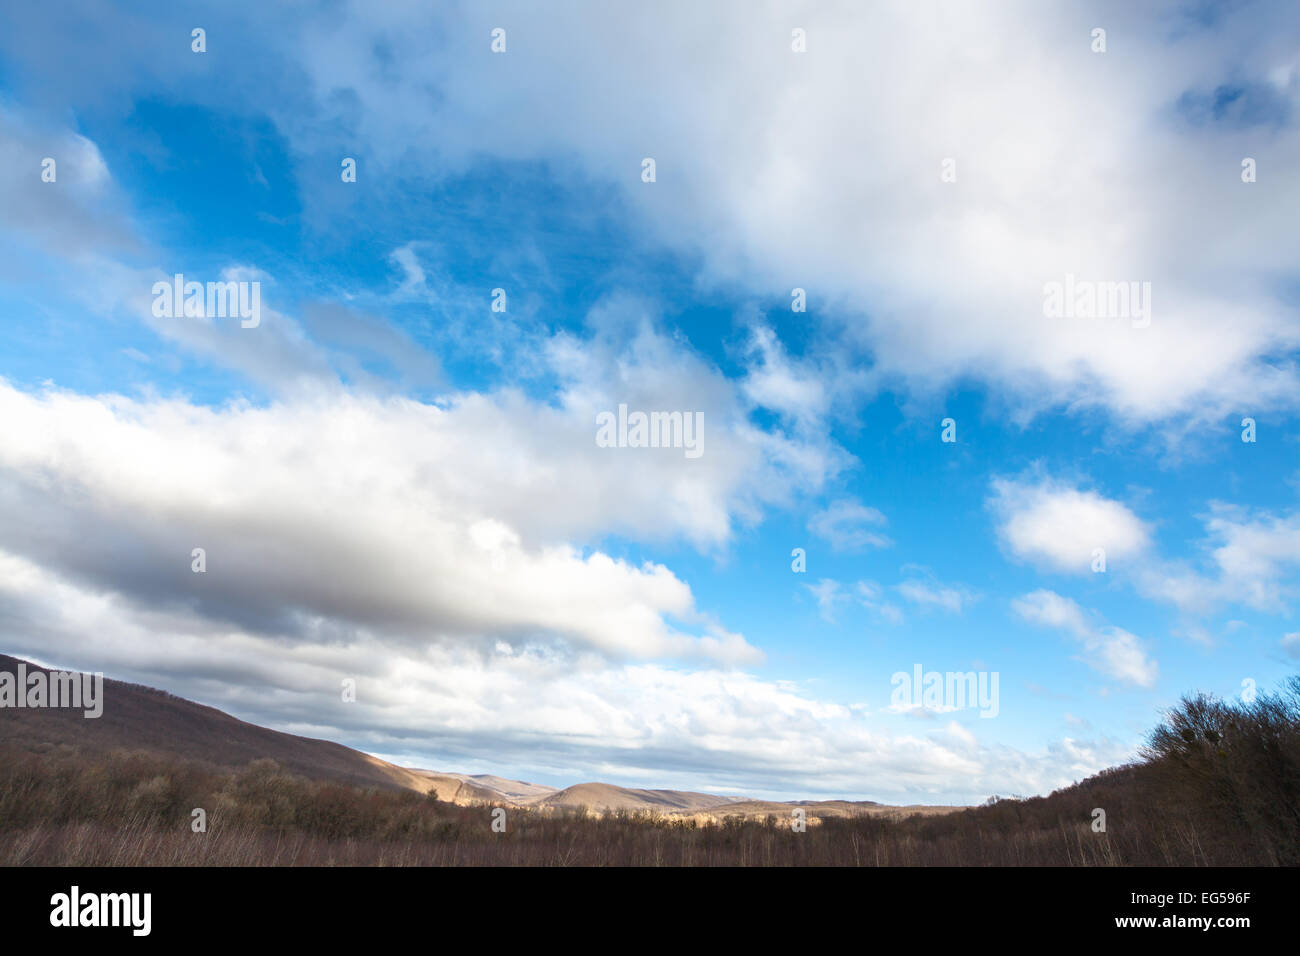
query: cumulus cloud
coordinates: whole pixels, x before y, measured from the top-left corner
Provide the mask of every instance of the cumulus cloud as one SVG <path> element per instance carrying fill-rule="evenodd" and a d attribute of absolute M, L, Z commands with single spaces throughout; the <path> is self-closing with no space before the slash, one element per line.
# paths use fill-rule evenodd
<path fill-rule="evenodd" d="M 106 587 L 156 601 L 188 604 L 255 630 L 302 630 L 318 618 L 411 635 L 555 635 L 610 654 L 647 657 L 699 654 L 731 660 L 753 660 L 757 650 L 699 615 L 688 586 L 660 564 L 635 565 L 563 542 L 642 521 L 686 534 L 700 517 L 725 527 L 735 475 L 726 467 L 663 487 L 646 461 L 625 450 L 602 457 L 592 443 L 590 424 L 511 396 L 465 396 L 445 408 L 338 392 L 260 408 L 240 404 L 212 410 L 178 400 L 139 402 L 117 397 L 89 398 L 53 391 L 34 396 L 0 385 L 0 408 L 10 425 L 0 458 L 0 481 L 7 517 L 0 545 Z M 585 483 L 558 467 L 573 456 L 590 460 Z M 207 549 L 209 572 L 192 575 L 188 556 L 194 546 Z M 696 627 L 694 637 L 671 625 L 670 617 Z"/>
<path fill-rule="evenodd" d="M 1285 613 L 1300 590 L 1294 576 L 1300 568 L 1300 513 L 1272 512 L 1212 500 L 1201 518 L 1205 537 L 1191 543 L 1191 557 L 1176 559 L 1154 552 L 1151 527 L 1123 503 L 1058 480 L 1039 478 L 1018 480 L 994 479 L 989 505 L 997 518 L 999 539 L 1014 557 L 1067 573 L 1086 574 L 1092 570 L 1094 549 L 1104 549 L 1108 571 L 1120 570 L 1141 596 L 1172 604 L 1187 615 L 1204 615 L 1221 605 L 1240 605 L 1271 613 Z"/>
<path fill-rule="evenodd" d="M 1091 632 L 1080 606 L 1075 602 L 1049 590 L 1038 590 L 1013 602 L 1013 609 L 1027 620 L 1054 628 L 1066 630 L 1078 636 L 1083 636 Z"/>
<path fill-rule="evenodd" d="M 1089 666 L 1101 673 L 1126 683 L 1141 687 L 1152 687 L 1158 674 L 1157 662 L 1148 656 L 1138 637 L 1118 627 L 1092 625 L 1077 603 L 1050 590 L 1040 589 L 1012 601 L 1013 610 L 1027 621 L 1067 632 L 1079 642 L 1083 650 L 1083 658 Z"/>
<path fill-rule="evenodd" d="M 463 174 L 484 160 L 538 164 L 569 184 L 598 183 L 634 217 L 636 232 L 699 259 L 701 283 L 783 298 L 796 286 L 809 291 L 807 320 L 872 369 L 873 381 L 927 393 L 968 377 L 986 382 L 1029 414 L 1048 406 L 1104 409 L 1127 423 L 1213 418 L 1239 408 L 1294 408 L 1300 401 L 1299 332 L 1285 293 L 1297 267 L 1291 238 L 1299 183 L 1280 172 L 1300 144 L 1294 36 L 1300 12 L 1288 2 L 1264 3 L 1258 15 L 1215 18 L 1176 2 L 1108 6 L 1105 18 L 1114 46 L 1106 55 L 1091 52 L 1092 5 L 1013 0 L 990 10 L 957 0 L 818 3 L 792 12 L 787 2 L 661 3 L 631 9 L 590 0 L 555 10 L 528 3 L 374 4 L 352 1 L 323 17 L 289 22 L 268 7 L 213 12 L 223 31 L 246 39 L 248 71 L 213 82 L 182 46 L 172 52 L 161 39 L 182 24 L 150 13 L 126 21 L 154 57 L 125 57 L 95 42 L 107 13 L 88 6 L 76 37 L 26 10 L 12 11 L 9 54 L 74 103 L 109 87 L 143 99 L 184 77 L 194 96 L 267 113 L 301 162 L 306 219 L 319 222 L 346 200 L 316 177 L 336 175 L 338 142 L 367 143 L 366 176 L 382 177 L 393 196 L 427 194 L 428 181 Z M 1123 319 L 1051 319 L 1044 315 L 1045 286 L 1071 275 L 1086 281 L 1151 283 L 1151 322 L 1141 328 Z M 512 41 L 505 56 L 484 55 L 489 31 L 507 20 Z M 655 157 L 659 180 L 650 188 L 640 181 L 640 160 Z M 773 374 L 754 381 L 770 394 L 798 383 Z M 793 22 L 808 31 L 807 53 L 789 50 Z M 1240 158 L 1259 162 L 1258 182 L 1241 182 Z M 785 397 L 804 404 L 818 399 L 801 385 Z M 955 161 L 956 181 L 939 177 L 946 159 Z"/>
<path fill-rule="evenodd" d="M 1107 563 L 1129 559 L 1143 552 L 1151 542 L 1148 526 L 1123 504 L 1098 493 L 1048 479 L 1018 481 L 995 478 L 989 503 L 1000 522 L 998 531 L 1003 543 L 1016 558 L 1039 562 L 1068 573 L 1084 574 L 1091 572 L 1095 549 L 1103 549 Z"/>
<path fill-rule="evenodd" d="M 1300 187 L 1288 176 L 1242 184 L 1234 157 L 1258 155 L 1264 166 L 1297 150 L 1297 126 L 1285 119 L 1300 95 L 1286 28 L 1258 32 L 1254 16 L 1201 25 L 1173 4 L 1115 6 L 1107 12 L 1108 29 L 1132 55 L 1092 53 L 1084 5 L 1044 5 L 1024 1 L 986 9 L 963 3 L 818 4 L 797 17 L 810 39 L 806 55 L 789 51 L 791 14 L 786 4 L 663 4 L 632 10 L 595 3 L 566 7 L 565 16 L 526 4 L 507 7 L 516 42 L 505 57 L 488 57 L 458 36 L 484 37 L 504 14 L 469 6 L 445 12 L 349 4 L 334 21 L 295 39 L 299 67 L 313 79 L 319 111 L 377 149 L 376 163 L 393 170 L 425 155 L 428 169 L 463 169 L 484 152 L 508 160 L 542 160 L 612 185 L 660 238 L 702 256 L 707 279 L 783 294 L 800 285 L 834 308 L 844 343 L 872 356 L 879 378 L 929 389 L 971 374 L 1029 405 L 1101 406 L 1130 421 L 1212 416 L 1237 407 L 1294 406 L 1300 394 L 1294 357 L 1300 334 L 1278 289 L 1295 268 L 1288 216 Z M 1043 312 L 1044 286 L 1070 274 L 1086 280 L 1151 282 L 1153 315 L 1147 327 L 1110 319 L 1048 319 Z M 1221 116 L 1194 108 L 1216 86 L 1267 91 L 1272 108 Z M 304 150 L 319 149 L 320 113 L 297 111 L 278 117 L 288 136 Z M 656 157 L 660 180 L 647 190 L 637 176 L 641 156 Z M 1267 18 L 1294 22 L 1295 9 L 1275 3 Z M 956 160 L 957 182 L 940 181 L 941 162 Z M 587 40 L 576 49 L 569 39 L 577 21 Z"/>

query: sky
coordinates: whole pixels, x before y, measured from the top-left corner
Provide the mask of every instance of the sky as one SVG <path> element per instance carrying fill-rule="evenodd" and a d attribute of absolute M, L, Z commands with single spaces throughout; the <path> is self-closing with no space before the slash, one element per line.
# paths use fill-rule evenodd
<path fill-rule="evenodd" d="M 304 3 L 4 5 L 0 17 L 0 519 L 0 652 L 163 688 L 279 730 L 334 740 L 406 765 L 562 785 L 586 781 L 764 796 L 946 804 L 1048 792 L 1133 757 L 1162 712 L 1190 692 L 1236 697 L 1273 689 L 1300 665 L 1300 243 L 1300 8 L 1291 2 L 794 2 Z M 258 291 L 255 318 L 159 307 L 176 275 Z M 675 412 L 700 428 L 651 447 L 597 424 L 625 413 Z M 946 674 L 972 674 L 984 698 L 955 696 Z M 916 672 L 946 682 L 933 697 L 905 690 Z"/>

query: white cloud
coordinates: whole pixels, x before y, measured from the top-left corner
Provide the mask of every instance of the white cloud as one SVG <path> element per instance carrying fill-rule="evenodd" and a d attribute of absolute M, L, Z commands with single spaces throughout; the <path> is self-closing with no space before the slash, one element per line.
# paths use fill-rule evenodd
<path fill-rule="evenodd" d="M 1142 594 L 1169 602 L 1188 613 L 1206 613 L 1219 604 L 1239 604 L 1272 613 L 1285 613 L 1300 590 L 1294 576 L 1300 565 L 1300 513 L 1282 514 L 1255 511 L 1214 501 L 1203 519 L 1206 531 L 1202 562 L 1166 561 L 1152 563 L 1137 579 Z"/>
<path fill-rule="evenodd" d="M 1066 631 L 1077 637 L 1084 637 L 1091 633 L 1091 628 L 1087 623 L 1082 610 L 1077 603 L 1050 590 L 1041 589 L 1013 601 L 1013 609 L 1022 617 L 1031 622 Z"/>
<path fill-rule="evenodd" d="M 832 579 L 821 578 L 815 585 L 808 584 L 804 585 L 816 600 L 821 617 L 829 623 L 835 623 L 834 610 L 835 604 L 845 599 L 839 582 Z"/>
<path fill-rule="evenodd" d="M 0 384 L 0 413 L 9 424 L 0 457 L 0 485 L 7 515 L 0 545 L 103 586 L 164 602 L 196 603 L 230 619 L 268 629 L 325 618 L 357 627 L 380 627 L 407 634 L 552 635 L 617 656 L 654 657 L 698 654 L 730 661 L 755 659 L 757 650 L 697 612 L 688 586 L 659 564 L 637 566 L 564 543 L 615 529 L 693 536 L 701 524 L 724 534 L 746 455 L 737 447 L 734 472 L 719 437 L 719 469 L 684 474 L 679 462 L 669 482 L 657 476 L 664 467 L 643 457 L 594 448 L 589 421 L 532 405 L 518 396 L 463 396 L 443 409 L 412 401 L 329 393 L 259 408 L 243 405 L 211 410 L 177 400 L 144 402 L 51 392 L 35 397 Z M 189 572 L 193 547 L 207 548 L 209 571 L 205 576 Z M 497 532 L 486 545 L 485 526 Z"/>
<path fill-rule="evenodd" d="M 1296 123 L 1253 123 L 1244 109 L 1220 120 L 1179 110 L 1184 96 L 1204 98 L 1221 85 L 1259 86 L 1294 116 L 1300 97 L 1292 36 L 1300 16 L 1293 4 L 1274 3 L 1259 17 L 1224 17 L 1204 26 L 1175 4 L 1129 5 L 1108 13 L 1111 37 L 1124 37 L 1124 53 L 1092 54 L 1085 5 L 1012 1 L 989 11 L 960 1 L 816 4 L 801 11 L 809 52 L 789 51 L 791 9 L 783 2 L 663 3 L 630 10 L 589 0 L 556 11 L 529 4 L 344 4 L 329 17 L 267 27 L 261 10 L 231 15 L 263 68 L 224 78 L 217 92 L 195 83 L 195 96 L 220 96 L 224 108 L 268 113 L 301 163 L 306 219 L 320 222 L 340 191 L 315 188 L 312 170 L 337 178 L 337 142 L 367 143 L 364 176 L 384 181 L 393 196 L 428 195 L 429 180 L 463 174 L 483 160 L 538 163 L 568 184 L 610 186 L 634 215 L 631 232 L 699 257 L 701 286 L 784 298 L 795 285 L 809 291 L 810 311 L 797 317 L 831 339 L 853 365 L 871 363 L 870 382 L 928 393 L 969 376 L 988 382 L 1029 413 L 1048 405 L 1105 408 L 1127 422 L 1213 418 L 1236 409 L 1297 406 L 1300 332 L 1284 295 L 1298 265 L 1291 238 L 1300 182 L 1266 172 L 1298 147 Z M 21 31 L 29 48 L 41 48 L 50 87 L 73 101 L 111 83 L 142 100 L 197 69 L 194 57 L 169 54 L 162 70 L 81 39 L 57 35 L 34 14 Z M 1043 284 L 1065 277 L 1152 283 L 1154 316 L 1147 329 L 1112 320 L 1054 320 L 1043 317 Z M 59 216 L 65 192 L 24 187 L 0 205 L 36 230 L 51 222 L 59 242 L 95 246 L 94 231 L 121 218 Z M 773 367 L 751 383 L 767 399 L 809 409 L 821 403 L 814 384 Z M 104 180 L 102 160 L 69 132 L 61 147 L 91 186 Z M 517 40 L 505 56 L 486 56 L 479 41 L 504 16 Z M 1222 156 L 1258 158 L 1261 179 L 1248 185 Z M 135 17 L 128 32 L 148 40 L 166 34 L 165 22 Z M 21 135 L 11 168 L 27 168 L 39 136 Z M 659 181 L 641 183 L 639 160 L 650 153 L 658 160 Z M 944 158 L 957 160 L 957 182 L 939 180 Z M 421 275 L 402 267 L 413 290 Z"/>
<path fill-rule="evenodd" d="M 408 243 L 394 250 L 390 255 L 391 260 L 402 269 L 403 277 L 396 294 L 401 295 L 407 295 L 424 290 L 426 280 L 426 274 L 419 261 L 414 243 Z"/>
<path fill-rule="evenodd" d="M 952 613 L 959 614 L 975 597 L 965 589 L 943 585 L 931 580 L 915 577 L 901 582 L 894 588 L 904 599 L 914 604 L 925 607 L 934 607 Z"/>
<path fill-rule="evenodd" d="M 1148 527 L 1125 505 L 1093 491 L 1086 491 L 1048 479 L 1036 481 L 1016 481 L 997 479 L 992 483 L 993 495 L 989 504 L 1001 521 L 998 530 L 1003 542 L 1015 557 L 1047 564 L 1057 570 L 1079 574 L 1091 573 L 1095 549 L 1104 549 L 1108 571 L 1113 562 L 1130 559 L 1142 553 L 1151 542 Z"/>
<path fill-rule="evenodd" d="M 1218 591 L 1253 607 L 1279 611 L 1294 590 L 1281 580 L 1287 570 L 1300 567 L 1300 514 L 1285 516 L 1266 515 L 1252 518 L 1242 508 L 1215 504 L 1205 526 L 1214 545 L 1212 557 L 1219 574 Z"/>
<path fill-rule="evenodd" d="M 1148 656 L 1136 636 L 1118 627 L 1093 626 L 1077 603 L 1050 590 L 1040 589 L 1012 601 L 1013 610 L 1027 621 L 1067 632 L 1081 644 L 1087 664 L 1101 673 L 1121 681 L 1141 687 L 1152 687 L 1158 674 L 1157 662 Z"/>
<path fill-rule="evenodd" d="M 1300 184 L 1282 175 L 1243 185 L 1234 158 L 1262 153 L 1260 130 L 1237 122 L 1207 128 L 1178 113 L 1179 98 L 1231 82 L 1292 76 L 1294 8 L 1271 6 L 1277 28 L 1260 32 L 1255 18 L 1226 18 L 1203 30 L 1168 4 L 1111 10 L 1107 25 L 1128 53 L 1092 54 L 1084 7 L 1013 2 L 990 9 L 954 2 L 816 5 L 799 14 L 810 40 L 806 55 L 789 51 L 789 5 L 668 3 L 633 9 L 595 3 L 567 6 L 563 15 L 528 4 L 507 7 L 516 42 L 506 56 L 486 57 L 476 43 L 439 41 L 444 36 L 485 36 L 504 11 L 467 6 L 439 14 L 421 7 L 350 5 L 335 19 L 288 37 L 314 87 L 317 109 L 282 111 L 276 118 L 298 149 L 325 149 L 319 130 L 342 125 L 374 151 L 372 175 L 390 175 L 424 156 L 423 172 L 461 172 L 484 153 L 509 160 L 547 160 L 555 171 L 614 184 L 657 237 L 702 256 L 706 280 L 784 295 L 795 285 L 810 290 L 811 318 L 874 359 L 877 378 L 928 390 L 970 374 L 989 381 L 1031 409 L 1050 403 L 1103 407 L 1134 423 L 1178 416 L 1209 419 L 1237 407 L 1295 406 L 1300 395 L 1295 363 L 1274 360 L 1300 347 L 1300 333 L 1279 290 L 1296 267 L 1290 216 Z M 1153 317 L 1146 329 L 1116 320 L 1044 318 L 1043 285 L 1065 277 L 1152 283 Z M 1297 150 L 1297 127 L 1268 128 L 1262 167 Z M 660 180 L 650 189 L 637 176 L 643 155 L 656 157 Z M 1288 79 L 1273 94 L 1294 107 L 1300 86 Z M 940 162 L 956 159 L 957 182 L 940 182 Z M 384 69 L 372 64 L 382 38 Z"/>
<path fill-rule="evenodd" d="M 813 516 L 808 523 L 809 530 L 819 537 L 829 542 L 834 550 L 849 552 L 860 551 L 868 547 L 883 548 L 891 544 L 890 539 L 874 529 L 886 525 L 887 519 L 879 510 L 865 505 L 854 499 L 838 499 Z"/>
<path fill-rule="evenodd" d="M 806 368 L 790 359 L 772 329 L 760 326 L 751 330 L 750 355 L 758 360 L 749 367 L 743 386 L 745 393 L 757 405 L 777 411 L 805 427 L 817 427 L 828 410 L 829 396 L 815 369 Z"/>
<path fill-rule="evenodd" d="M 1220 604 L 1243 605 L 1265 612 L 1284 613 L 1300 590 L 1294 576 L 1300 565 L 1300 513 L 1272 513 L 1214 501 L 1202 517 L 1205 539 L 1193 543 L 1191 558 L 1172 559 L 1153 553 L 1150 526 L 1121 502 L 1050 479 L 1012 481 L 995 479 L 989 505 L 999 520 L 998 537 L 1013 556 L 1066 572 L 1085 574 L 1092 570 L 1094 548 L 1104 548 L 1108 572 L 1121 571 L 1142 596 L 1170 603 L 1189 615 L 1206 614 Z M 1204 630 L 1189 623 L 1185 628 L 1198 642 L 1207 642 Z"/>
<path fill-rule="evenodd" d="M 855 588 L 859 602 L 862 606 L 874 611 L 891 624 L 901 624 L 904 618 L 903 610 L 898 606 L 883 599 L 884 589 L 875 581 L 859 580 Z"/>

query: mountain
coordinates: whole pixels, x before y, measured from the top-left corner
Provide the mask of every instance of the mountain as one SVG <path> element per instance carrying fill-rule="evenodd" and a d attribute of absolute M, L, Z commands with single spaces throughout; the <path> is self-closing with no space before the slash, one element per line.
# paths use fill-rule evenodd
<path fill-rule="evenodd" d="M 558 808 L 586 808 L 599 811 L 659 811 L 663 812 L 707 810 L 734 802 L 734 798 L 711 794 L 670 790 L 630 789 L 602 783 L 583 783 L 556 792 L 531 802 L 530 806 Z"/>
<path fill-rule="evenodd" d="M 522 805 L 558 792 L 558 788 L 549 786 L 508 779 L 488 774 L 471 775 L 458 773 L 445 773 L 440 776 L 456 778 L 477 788 L 494 793 L 498 799 L 502 798 Z M 417 771 L 422 774 L 429 771 Z"/>
<path fill-rule="evenodd" d="M 81 710 L 62 708 L 0 708 L 0 750 L 25 750 L 39 753 L 61 747 L 74 747 L 90 753 L 117 750 L 150 751 L 235 769 L 259 758 L 271 758 L 290 771 L 315 780 L 427 792 L 444 781 L 427 779 L 409 770 L 333 742 L 284 733 L 248 723 L 223 712 L 159 690 L 105 678 L 103 712 L 99 718 L 87 719 Z M 0 670 L 15 674 L 21 662 L 29 675 L 47 669 L 0 654 Z M 462 781 L 451 781 L 460 788 Z"/>
<path fill-rule="evenodd" d="M 425 770 L 410 770 L 413 775 L 426 782 L 425 790 L 433 793 L 439 800 L 460 804 L 492 803 L 497 804 L 518 802 L 505 792 L 512 784 L 516 788 L 528 788 L 536 786 L 515 781 L 509 781 L 502 778 L 488 778 L 500 782 L 500 787 L 486 784 L 483 780 L 470 775 L 455 773 L 442 773 Z"/>

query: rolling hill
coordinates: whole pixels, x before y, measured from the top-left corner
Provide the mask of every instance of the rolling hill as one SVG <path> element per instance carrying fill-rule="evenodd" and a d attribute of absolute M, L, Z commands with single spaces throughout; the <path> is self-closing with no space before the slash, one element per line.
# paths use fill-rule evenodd
<path fill-rule="evenodd" d="M 669 790 L 632 789 L 601 783 L 583 783 L 556 792 L 530 802 L 530 806 L 553 808 L 585 808 L 597 811 L 658 811 L 663 812 L 708 810 L 733 802 L 735 798 L 703 793 Z"/>

